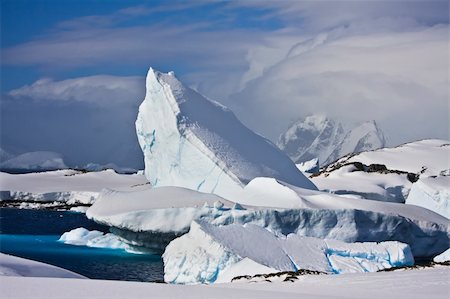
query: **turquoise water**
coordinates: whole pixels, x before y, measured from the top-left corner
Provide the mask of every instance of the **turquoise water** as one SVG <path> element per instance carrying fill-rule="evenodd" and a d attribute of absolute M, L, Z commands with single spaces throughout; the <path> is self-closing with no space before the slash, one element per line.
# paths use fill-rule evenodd
<path fill-rule="evenodd" d="M 94 248 L 83 246 L 68 245 L 57 241 L 64 232 L 80 227 L 92 230 L 108 231 L 107 227 L 99 225 L 88 219 L 83 214 L 68 212 L 37 210 L 26 210 L 1 208 L 0 213 L 0 252 L 43 262 L 64 268 L 94 279 L 108 279 L 138 281 L 163 281 L 163 263 L 160 254 L 132 254 L 120 249 Z"/>

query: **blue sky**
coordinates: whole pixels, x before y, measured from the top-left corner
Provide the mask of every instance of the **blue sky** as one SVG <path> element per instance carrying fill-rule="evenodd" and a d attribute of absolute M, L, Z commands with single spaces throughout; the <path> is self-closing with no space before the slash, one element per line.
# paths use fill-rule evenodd
<path fill-rule="evenodd" d="M 186 26 L 196 26 L 202 31 L 211 32 L 228 30 L 269 31 L 282 28 L 282 20 L 274 17 L 263 17 L 271 11 L 267 8 L 250 8 L 244 7 L 234 8 L 226 2 L 218 1 L 142 1 L 68 0 L 64 1 L 50 0 L 2 0 L 2 13 L 1 24 L 4 29 L 1 36 L 2 48 L 9 48 L 54 35 L 62 34 L 66 31 L 74 31 L 77 27 L 88 26 L 92 25 L 92 29 L 106 28 L 116 30 L 123 28 L 137 28 L 142 27 L 153 28 L 169 26 L 179 28 Z M 78 66 L 73 66 L 60 68 L 50 63 L 43 64 L 31 61 L 27 63 L 8 63 L 8 57 L 3 57 L 2 70 L 5 74 L 2 84 L 2 91 L 6 91 L 36 80 L 41 76 L 46 76 L 50 75 L 61 79 L 99 73 L 105 73 L 119 75 L 136 75 L 145 73 L 147 66 L 134 64 L 122 64 L 115 60 L 109 60 L 98 63 L 94 61 Z M 182 59 L 175 65 L 166 65 L 150 58 L 148 62 L 160 68 L 175 68 L 181 75 L 195 67 Z"/>
<path fill-rule="evenodd" d="M 256 1 L 111 1 L 1 0 L 1 7 L 1 148 L 14 155 L 27 151 L 46 150 L 61 152 L 70 163 L 79 165 L 91 162 L 106 163 L 111 162 L 140 168 L 142 160 L 134 133 L 134 121 L 139 103 L 144 95 L 144 77 L 149 66 L 164 71 L 173 70 L 182 81 L 208 96 L 232 108 L 242 121 L 256 131 L 274 140 L 292 121 L 313 113 L 322 113 L 349 123 L 375 119 L 385 132 L 391 145 L 423 138 L 449 138 L 448 72 L 449 30 L 448 1 Z M 82 149 L 75 149 L 78 144 L 85 144 Z"/>

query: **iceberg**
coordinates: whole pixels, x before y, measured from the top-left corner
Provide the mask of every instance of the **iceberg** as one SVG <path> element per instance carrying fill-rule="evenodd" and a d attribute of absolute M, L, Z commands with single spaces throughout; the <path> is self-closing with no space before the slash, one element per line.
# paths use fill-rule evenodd
<path fill-rule="evenodd" d="M 439 255 L 433 258 L 433 261 L 437 263 L 443 263 L 450 262 L 450 248 L 448 249 Z"/>
<path fill-rule="evenodd" d="M 236 204 L 215 195 L 178 187 L 169 187 L 151 188 L 137 192 L 132 192 L 105 190 L 86 213 L 87 217 L 103 224 L 113 227 L 125 241 L 152 248 L 151 240 L 163 238 L 167 243 L 178 236 L 188 232 L 192 221 L 204 221 L 215 225 L 244 224 L 254 224 L 282 235 L 293 233 L 304 236 L 341 240 L 347 242 L 367 242 L 398 241 L 409 244 L 415 257 L 431 258 L 448 248 L 450 237 L 449 220 L 444 217 L 429 210 L 417 206 L 356 199 L 284 185 L 273 179 L 265 178 L 255 178 L 243 189 L 248 195 L 242 199 L 241 204 Z M 262 206 L 254 205 L 259 202 Z"/>
<path fill-rule="evenodd" d="M 165 281 L 169 283 L 191 284 L 200 283 L 213 283 L 217 281 L 224 281 L 223 272 L 229 279 L 229 269 L 234 268 L 246 258 L 252 261 L 252 268 L 260 268 L 266 272 L 269 268 L 278 271 L 295 271 L 302 269 L 332 273 L 350 273 L 373 272 L 383 269 L 414 264 L 414 259 L 408 245 L 399 242 L 365 243 L 346 243 L 334 240 L 325 240 L 291 234 L 287 236 L 277 235 L 261 227 L 249 224 L 241 225 L 214 226 L 205 222 L 193 222 L 188 233 L 172 241 L 167 247 L 163 255 L 164 263 Z"/>
<path fill-rule="evenodd" d="M 445 217 L 450 219 L 450 176 L 440 176 L 436 177 L 428 177 L 420 178 L 417 182 L 413 184 L 406 200 L 406 204 L 410 204 L 420 206 L 431 210 L 444 216 Z"/>
<path fill-rule="evenodd" d="M 131 253 L 139 253 L 135 248 L 124 242 L 117 236 L 111 233 L 104 233 L 96 230 L 90 231 L 82 227 L 80 227 L 64 233 L 60 238 L 59 241 L 67 244 L 79 246 L 84 246 L 98 248 L 121 249 Z"/>
<path fill-rule="evenodd" d="M 161 73 L 150 68 L 146 80 L 146 97 L 140 106 L 136 124 L 137 136 L 144 155 L 146 177 L 154 187 L 167 186 L 178 186 L 208 193 L 213 193 L 231 200 L 239 196 L 244 186 L 255 177 L 272 177 L 296 186 L 316 190 L 315 185 L 297 169 L 294 163 L 271 142 L 244 126 L 229 109 L 204 97 L 195 91 L 183 85 L 172 72 Z"/>

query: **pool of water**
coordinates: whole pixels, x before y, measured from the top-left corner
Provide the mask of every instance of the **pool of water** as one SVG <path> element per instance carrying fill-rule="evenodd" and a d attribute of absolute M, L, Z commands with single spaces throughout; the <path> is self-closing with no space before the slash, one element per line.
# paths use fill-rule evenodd
<path fill-rule="evenodd" d="M 94 279 L 107 279 L 137 281 L 163 281 L 163 263 L 160 253 L 132 254 L 120 249 L 94 248 L 83 246 L 68 245 L 57 241 L 64 232 L 80 227 L 92 230 L 108 231 L 108 227 L 100 225 L 86 218 L 84 214 L 69 212 L 0 208 L 0 252 L 43 262 L 64 268 Z"/>

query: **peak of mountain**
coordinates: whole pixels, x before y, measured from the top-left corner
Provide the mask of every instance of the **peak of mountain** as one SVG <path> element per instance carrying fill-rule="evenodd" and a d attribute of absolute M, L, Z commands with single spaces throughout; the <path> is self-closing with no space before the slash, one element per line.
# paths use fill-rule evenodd
<path fill-rule="evenodd" d="M 330 163 L 347 154 L 381 148 L 385 146 L 385 139 L 382 131 L 373 120 L 362 123 L 354 127 L 347 131 L 344 130 L 344 126 L 339 122 L 329 118 L 322 114 L 310 115 L 296 122 L 284 133 L 280 137 L 277 144 L 295 163 L 301 163 L 318 157 L 320 165 L 325 165 Z"/>

